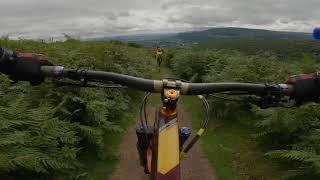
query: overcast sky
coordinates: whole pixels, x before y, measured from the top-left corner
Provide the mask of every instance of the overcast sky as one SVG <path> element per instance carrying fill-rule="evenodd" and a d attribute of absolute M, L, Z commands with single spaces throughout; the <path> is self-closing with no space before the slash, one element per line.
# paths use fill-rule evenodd
<path fill-rule="evenodd" d="M 320 0 L 209 0 L 0 0 L 0 35 L 8 35 L 12 37 L 37 38 L 58 37 L 64 33 L 77 36 L 86 37 L 109 36 L 123 34 L 127 34 L 161 32 L 173 32 L 193 30 L 211 27 L 245 27 L 287 31 L 311 32 L 313 28 L 320 25 Z"/>

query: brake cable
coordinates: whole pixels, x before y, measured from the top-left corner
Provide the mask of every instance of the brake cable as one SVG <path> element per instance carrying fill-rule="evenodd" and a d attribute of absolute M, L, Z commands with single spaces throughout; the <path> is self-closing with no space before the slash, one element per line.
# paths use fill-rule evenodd
<path fill-rule="evenodd" d="M 203 134 L 205 130 L 206 129 L 207 129 L 208 124 L 210 117 L 210 109 L 209 104 L 205 97 L 201 95 L 196 96 L 201 100 L 204 106 L 206 111 L 205 110 L 206 114 L 204 120 L 202 122 L 201 127 L 198 131 L 197 133 L 192 139 L 186 147 L 181 151 L 180 155 L 180 159 L 186 158 L 185 157 L 186 155 L 189 151 L 200 138 Z"/>
<path fill-rule="evenodd" d="M 147 122 L 146 107 L 146 103 L 148 98 L 151 94 L 150 92 L 148 93 L 147 93 L 143 99 L 140 109 L 140 122 L 142 126 L 142 129 L 144 133 L 146 139 L 148 139 L 147 134 L 147 127 L 148 123 Z"/>

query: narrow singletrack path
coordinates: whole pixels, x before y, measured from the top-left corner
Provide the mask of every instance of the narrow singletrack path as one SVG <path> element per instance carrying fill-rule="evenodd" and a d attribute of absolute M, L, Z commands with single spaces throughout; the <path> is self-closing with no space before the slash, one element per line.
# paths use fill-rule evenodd
<path fill-rule="evenodd" d="M 139 163 L 139 156 L 136 147 L 137 137 L 136 139 L 135 128 L 139 120 L 139 116 L 137 116 L 136 123 L 128 129 L 128 133 L 126 134 L 120 147 L 120 160 L 117 168 L 115 172 L 111 177 L 111 180 L 149 180 L 149 176 L 144 174 L 143 169 Z M 190 151 L 185 159 L 181 162 L 181 168 L 182 180 L 216 180 L 213 170 L 201 146 L 198 142 Z M 190 115 L 181 108 L 179 104 L 178 109 L 181 121 L 179 122 L 180 126 L 184 126 L 191 127 L 192 123 Z M 155 107 L 147 106 L 147 112 L 148 120 L 154 120 L 155 112 Z M 168 77 L 166 71 L 161 73 L 162 77 Z"/>
<path fill-rule="evenodd" d="M 140 164 L 138 152 L 136 148 L 137 139 L 135 129 L 137 125 L 139 122 L 139 116 L 137 116 L 137 119 L 135 124 L 128 129 L 128 133 L 125 136 L 121 145 L 120 146 L 120 160 L 117 168 L 115 172 L 111 178 L 111 180 L 150 180 L 149 176 L 144 173 L 144 169 L 143 168 Z M 150 119 L 154 117 L 155 108 L 152 108 L 148 107 L 147 110 L 147 115 Z"/>

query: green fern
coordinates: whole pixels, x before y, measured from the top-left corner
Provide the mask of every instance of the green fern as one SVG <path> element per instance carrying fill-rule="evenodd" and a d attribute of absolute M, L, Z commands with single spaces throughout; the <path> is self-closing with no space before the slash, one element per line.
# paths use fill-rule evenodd
<path fill-rule="evenodd" d="M 291 160 L 299 161 L 304 162 L 313 162 L 320 161 L 320 155 L 315 154 L 317 153 L 306 151 L 288 150 L 276 150 L 274 151 L 273 151 L 266 153 L 266 155 L 274 159 Z"/>

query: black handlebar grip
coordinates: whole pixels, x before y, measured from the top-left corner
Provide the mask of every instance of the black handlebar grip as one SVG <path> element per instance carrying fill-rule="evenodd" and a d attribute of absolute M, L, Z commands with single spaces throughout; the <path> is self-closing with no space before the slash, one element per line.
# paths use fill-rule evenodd
<path fill-rule="evenodd" d="M 294 90 L 291 97 L 297 100 L 302 101 L 317 100 L 320 96 L 320 75 L 318 74 L 303 74 L 305 75 L 291 76 L 288 82 L 290 84 L 294 87 Z"/>

